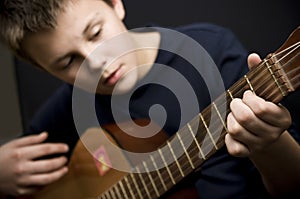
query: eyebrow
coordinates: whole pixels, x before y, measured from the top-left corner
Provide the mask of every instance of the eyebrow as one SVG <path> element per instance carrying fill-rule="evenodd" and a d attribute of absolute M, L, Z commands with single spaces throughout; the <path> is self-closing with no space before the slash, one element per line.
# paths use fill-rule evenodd
<path fill-rule="evenodd" d="M 88 34 L 87 33 L 87 32 L 90 28 L 99 14 L 101 13 L 99 12 L 97 12 L 97 13 L 88 19 L 88 23 L 84 29 L 82 33 L 82 35 Z M 51 65 L 52 66 L 54 66 L 58 64 L 62 61 L 70 56 L 70 53 L 68 53 L 66 54 L 61 56 L 54 61 Z"/>
<path fill-rule="evenodd" d="M 101 12 L 96 12 L 94 16 L 93 14 L 93 18 L 92 16 L 88 21 L 89 21 L 87 25 L 82 33 L 83 35 L 86 34 L 87 34 L 87 32 L 90 28 L 96 19 L 97 17 L 100 13 Z"/>

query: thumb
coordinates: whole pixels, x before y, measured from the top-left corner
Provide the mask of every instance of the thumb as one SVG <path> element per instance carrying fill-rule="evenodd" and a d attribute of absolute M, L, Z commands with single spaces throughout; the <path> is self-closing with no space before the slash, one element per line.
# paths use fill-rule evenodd
<path fill-rule="evenodd" d="M 259 55 L 255 53 L 251 53 L 248 57 L 248 65 L 249 69 L 251 69 L 255 67 L 262 61 Z"/>

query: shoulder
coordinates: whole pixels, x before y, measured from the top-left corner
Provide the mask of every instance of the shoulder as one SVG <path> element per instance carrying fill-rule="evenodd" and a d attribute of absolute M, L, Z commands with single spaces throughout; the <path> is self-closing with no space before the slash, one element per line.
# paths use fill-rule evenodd
<path fill-rule="evenodd" d="M 228 28 L 213 24 L 205 23 L 195 23 L 193 24 L 177 27 L 173 30 L 176 30 L 190 37 L 200 44 L 208 53 L 214 61 L 220 71 L 224 81 L 225 87 L 227 88 L 239 79 L 240 76 L 244 74 L 248 71 L 247 64 L 247 59 L 248 53 L 235 34 Z"/>
<path fill-rule="evenodd" d="M 184 34 L 193 39 L 201 45 L 215 60 L 223 54 L 228 50 L 234 53 L 238 54 L 243 53 L 247 53 L 245 49 L 237 37 L 229 28 L 209 23 L 194 23 L 192 24 L 175 27 L 173 29 Z"/>
<path fill-rule="evenodd" d="M 234 36 L 231 30 L 225 27 L 213 24 L 207 23 L 195 23 L 191 24 L 182 26 L 175 27 L 174 30 L 176 30 L 193 38 L 197 40 L 201 39 L 199 40 L 214 42 L 212 41 L 218 42 L 221 38 L 228 37 L 232 37 Z"/>
<path fill-rule="evenodd" d="M 230 29 L 225 28 L 225 27 L 210 23 L 193 23 L 191 24 L 174 27 L 174 29 L 179 31 L 181 32 L 188 33 L 199 32 L 213 34 L 219 34 L 219 33 L 224 31 L 228 31 Z"/>
<path fill-rule="evenodd" d="M 46 101 L 38 110 L 31 121 L 28 131 L 31 133 L 35 132 L 35 131 L 39 132 L 43 130 L 49 126 L 53 125 L 53 122 L 59 120 L 60 116 L 66 116 L 69 111 L 70 113 L 72 102 L 72 86 L 68 84 L 64 84 L 58 88 L 51 96 L 50 98 L 46 100 Z"/>

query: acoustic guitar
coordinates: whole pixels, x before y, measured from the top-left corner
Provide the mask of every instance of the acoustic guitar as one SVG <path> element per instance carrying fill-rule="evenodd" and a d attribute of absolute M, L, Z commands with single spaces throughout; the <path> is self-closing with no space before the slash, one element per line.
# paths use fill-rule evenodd
<path fill-rule="evenodd" d="M 196 192 L 192 189 L 184 189 L 174 195 L 169 194 L 171 190 L 198 170 L 203 162 L 209 158 L 217 151 L 224 146 L 224 140 L 226 133 L 226 123 L 221 116 L 229 114 L 229 103 L 234 98 L 240 98 L 245 90 L 251 90 L 266 100 L 278 103 L 285 97 L 300 87 L 300 27 L 298 27 L 275 53 L 269 55 L 255 68 L 251 70 L 198 115 L 197 122 L 195 118 L 188 123 L 172 137 L 168 139 L 162 131 L 149 139 L 135 138 L 122 131 L 115 125 L 107 125 L 103 129 L 95 128 L 88 129 L 83 135 L 74 150 L 69 163 L 69 173 L 58 181 L 44 188 L 34 195 L 23 197 L 35 199 L 90 199 L 95 198 L 104 199 L 119 198 L 132 199 L 159 198 L 163 197 L 170 198 L 196 198 Z M 110 166 L 112 162 L 117 162 L 125 167 L 132 168 L 132 160 L 127 158 L 121 150 L 112 152 L 107 144 L 100 143 L 100 134 L 109 138 L 115 145 L 130 151 L 142 153 L 152 151 L 156 152 L 143 161 L 134 163 L 134 172 L 119 171 Z M 175 145 L 181 147 L 182 154 L 178 159 L 174 154 Z M 140 125 L 148 124 L 146 120 L 139 120 Z M 167 164 L 166 159 L 173 158 L 172 164 Z M 225 114 L 219 107 L 225 105 Z M 158 169 L 158 163 L 166 165 Z M 132 130 L 129 125 L 127 130 Z M 89 150 L 84 146 L 89 145 Z"/>

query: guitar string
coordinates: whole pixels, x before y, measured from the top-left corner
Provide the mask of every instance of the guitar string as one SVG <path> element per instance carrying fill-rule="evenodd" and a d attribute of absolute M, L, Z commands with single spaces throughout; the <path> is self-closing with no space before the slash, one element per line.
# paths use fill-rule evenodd
<path fill-rule="evenodd" d="M 291 53 L 296 50 L 297 50 L 297 47 L 298 49 L 300 45 L 300 41 L 297 42 L 290 46 L 272 55 L 276 57 L 277 56 L 278 56 L 283 53 L 291 49 L 291 48 L 295 48 L 291 51 L 290 51 L 283 56 L 282 58 L 286 57 L 287 56 L 291 54 L 289 53 Z"/>
<path fill-rule="evenodd" d="M 295 66 L 297 67 L 292 70 L 288 70 L 286 73 L 286 74 L 289 78 L 289 80 L 295 88 L 300 86 L 299 78 L 299 74 L 297 74 L 297 70 L 300 71 L 299 66 Z M 277 63 L 281 61 L 286 58 L 287 58 L 288 55 L 290 55 L 296 51 L 298 51 L 300 47 L 300 42 L 298 42 L 292 47 L 294 47 L 290 52 L 283 56 L 275 62 Z M 295 55 L 290 58 L 289 58 L 287 62 L 284 62 L 287 64 L 291 62 L 295 59 L 300 55 L 300 52 L 297 52 Z M 282 68 L 285 67 L 284 65 Z M 296 73 L 296 76 L 293 75 L 295 75 Z M 294 71 L 295 69 L 296 71 Z M 291 76 L 293 77 L 290 77 Z"/>

